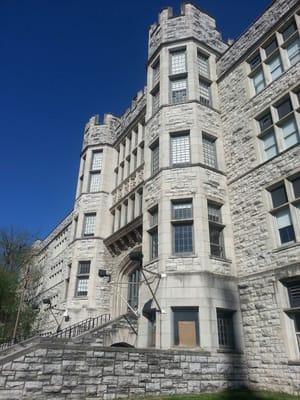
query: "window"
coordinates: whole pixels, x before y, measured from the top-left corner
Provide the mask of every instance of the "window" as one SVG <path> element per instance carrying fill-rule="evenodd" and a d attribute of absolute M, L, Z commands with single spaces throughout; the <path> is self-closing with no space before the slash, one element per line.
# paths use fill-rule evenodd
<path fill-rule="evenodd" d="M 299 351 L 300 351 L 300 280 L 298 277 L 297 279 L 293 279 L 290 281 L 286 282 L 286 285 L 288 293 L 289 303 L 289 307 L 290 307 L 286 312 L 288 315 L 292 320 L 294 324 L 295 332 L 296 337 Z"/>
<path fill-rule="evenodd" d="M 256 67 L 258 67 L 261 63 L 261 58 L 259 53 L 257 54 L 248 62 L 251 69 L 252 70 L 256 69 Z"/>
<path fill-rule="evenodd" d="M 268 109 L 263 115 L 257 118 L 257 124 L 259 132 L 258 136 L 260 140 L 264 157 L 267 160 L 275 156 L 280 152 L 298 143 L 299 141 L 299 130 L 295 113 L 297 113 L 292 102 L 290 97 L 285 97 L 285 99 Z"/>
<path fill-rule="evenodd" d="M 130 197 L 131 203 L 131 211 L 130 220 L 133 220 L 135 217 L 135 195 L 134 195 Z"/>
<path fill-rule="evenodd" d="M 151 169 L 152 175 L 158 172 L 159 168 L 159 143 L 158 141 L 152 146 L 151 147 Z"/>
<path fill-rule="evenodd" d="M 186 102 L 187 98 L 187 80 L 185 79 L 179 79 L 175 80 L 171 80 L 171 103 L 173 104 L 177 104 L 181 103 Z"/>
<path fill-rule="evenodd" d="M 263 71 L 264 70 L 260 69 L 253 75 L 252 80 L 252 81 L 254 88 L 256 94 L 260 93 L 264 88 L 265 86 L 265 80 L 264 76 Z"/>
<path fill-rule="evenodd" d="M 103 152 L 101 151 L 95 151 L 94 153 L 93 151 L 92 162 L 91 170 L 95 171 L 96 170 L 101 170 L 102 166 Z"/>
<path fill-rule="evenodd" d="M 275 51 L 278 47 L 277 39 L 276 38 L 272 38 L 274 39 L 266 45 L 264 49 L 267 57 Z"/>
<path fill-rule="evenodd" d="M 154 64 L 152 68 L 153 74 L 153 81 L 152 85 L 154 86 L 159 82 L 160 78 L 160 63 L 159 58 Z"/>
<path fill-rule="evenodd" d="M 216 138 L 210 137 L 212 136 L 203 135 L 202 138 L 203 151 L 204 163 L 209 166 L 215 168 L 217 168 L 217 164 L 216 143 Z"/>
<path fill-rule="evenodd" d="M 278 54 L 272 58 L 268 63 L 270 73 L 272 80 L 274 80 L 282 74 L 283 70 L 281 59 L 279 54 Z"/>
<path fill-rule="evenodd" d="M 173 166 L 175 165 L 186 164 L 190 163 L 190 142 L 189 133 L 184 133 L 180 134 L 175 134 L 171 136 L 171 161 Z"/>
<path fill-rule="evenodd" d="M 295 21 L 293 20 L 288 26 L 284 28 L 281 32 L 283 39 L 283 41 L 285 41 L 290 37 L 291 37 L 293 33 L 297 31 L 297 27 Z"/>
<path fill-rule="evenodd" d="M 89 187 L 89 192 L 96 192 L 100 190 L 100 178 L 102 166 L 103 152 L 101 151 L 94 151 L 92 154 L 92 160 L 90 172 Z"/>
<path fill-rule="evenodd" d="M 174 254 L 189 254 L 193 253 L 193 216 L 192 203 L 191 199 L 186 201 L 174 202 L 172 204 L 172 219 L 173 241 L 173 250 Z"/>
<path fill-rule="evenodd" d="M 211 90 L 210 83 L 207 82 L 201 79 L 199 81 L 199 88 L 200 94 L 199 99 L 201 104 L 207 106 L 211 106 Z"/>
<path fill-rule="evenodd" d="M 278 237 L 278 243 L 281 245 L 297 241 L 296 240 L 296 232 L 299 232 L 300 226 L 300 219 L 296 217 L 297 213 L 293 209 L 298 209 L 300 204 L 299 202 L 300 188 L 300 180 L 299 173 L 283 181 L 269 189 L 270 197 L 272 208 L 270 211 L 274 218 L 274 222 Z"/>
<path fill-rule="evenodd" d="M 209 67 L 209 57 L 203 54 L 198 51 L 197 58 L 198 67 L 199 73 L 200 75 L 208 78 L 210 74 Z"/>
<path fill-rule="evenodd" d="M 148 231 L 150 240 L 150 260 L 156 259 L 158 256 L 158 209 L 156 206 L 155 208 L 150 211 L 149 210 L 150 222 L 150 227 Z"/>
<path fill-rule="evenodd" d="M 186 54 L 185 50 L 179 50 L 181 51 L 176 51 L 171 53 L 171 74 L 175 74 L 184 73 L 186 72 Z"/>
<path fill-rule="evenodd" d="M 76 296 L 79 297 L 86 297 L 88 294 L 88 283 L 90 271 L 90 261 L 81 261 L 83 262 L 79 262 L 78 269 L 77 279 L 76 290 Z"/>
<path fill-rule="evenodd" d="M 225 226 L 222 224 L 221 209 L 221 205 L 216 204 L 214 203 L 208 202 L 208 217 L 209 225 L 210 247 L 210 254 L 215 257 L 221 258 L 225 258 L 224 248 L 223 231 Z"/>
<path fill-rule="evenodd" d="M 99 191 L 100 187 L 100 173 L 96 172 L 91 172 L 90 175 L 90 181 L 89 188 L 89 192 L 95 192 Z"/>
<path fill-rule="evenodd" d="M 136 269 L 128 275 L 128 304 L 129 304 L 131 308 L 136 309 L 138 308 L 139 294 L 140 274 L 140 270 Z"/>
<path fill-rule="evenodd" d="M 124 216 L 124 224 L 122 225 L 126 225 L 128 221 L 128 202 L 126 202 L 128 201 L 124 202 L 123 208 Z"/>
<path fill-rule="evenodd" d="M 159 108 L 160 104 L 160 92 L 159 87 L 153 92 L 152 97 L 152 112 L 153 114 L 157 112 Z"/>
<path fill-rule="evenodd" d="M 222 348 L 227 348 L 232 349 L 235 347 L 234 328 L 233 319 L 235 311 L 230 310 L 218 309 L 217 310 L 217 317 L 218 335 L 219 347 Z"/>
<path fill-rule="evenodd" d="M 172 307 L 173 314 L 174 338 L 174 345 L 184 347 L 194 347 L 199 346 L 199 317 L 198 315 L 199 311 L 198 307 Z"/>
<path fill-rule="evenodd" d="M 84 224 L 83 235 L 86 236 L 94 236 L 95 232 L 96 213 L 92 213 L 94 214 L 85 214 L 84 219 Z"/>
<path fill-rule="evenodd" d="M 291 42 L 287 47 L 287 53 L 290 64 L 290 65 L 294 65 L 296 63 L 300 60 L 300 40 L 298 37 L 297 39 Z"/>

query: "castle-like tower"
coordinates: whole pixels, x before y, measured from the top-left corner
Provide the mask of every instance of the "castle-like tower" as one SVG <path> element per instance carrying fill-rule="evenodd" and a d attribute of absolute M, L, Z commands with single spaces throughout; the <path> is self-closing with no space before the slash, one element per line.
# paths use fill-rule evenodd
<path fill-rule="evenodd" d="M 37 298 L 41 308 L 40 320 L 45 330 L 57 330 L 57 323 L 42 301 L 48 297 L 62 327 L 106 313 L 115 318 L 128 312 L 136 316 L 136 329 L 120 330 L 106 344 L 124 342 L 140 348 L 151 347 L 162 349 L 184 348 L 201 349 L 217 354 L 242 355 L 251 381 L 280 391 L 284 385 L 289 388 L 299 386 L 300 360 L 300 168 L 299 148 L 300 111 L 300 38 L 300 6 L 297 0 L 276 0 L 233 44 L 229 45 L 223 41 L 213 18 L 190 3 L 183 4 L 180 16 L 173 16 L 170 8 L 161 10 L 158 23 L 150 26 L 146 85 L 121 118 L 106 113 L 102 122 L 93 116 L 85 127 L 74 209 L 47 238 L 39 243 L 40 251 L 37 262 L 43 273 Z"/>

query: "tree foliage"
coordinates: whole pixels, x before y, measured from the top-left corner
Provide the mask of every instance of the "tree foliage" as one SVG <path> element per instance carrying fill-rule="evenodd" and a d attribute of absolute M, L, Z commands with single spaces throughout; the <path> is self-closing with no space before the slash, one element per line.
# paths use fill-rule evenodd
<path fill-rule="evenodd" d="M 32 307 L 30 300 L 32 298 L 38 278 L 38 274 L 34 265 L 34 248 L 32 245 L 32 236 L 28 233 L 13 229 L 1 229 L 0 232 L 0 343 L 6 341 L 13 336 L 15 324 L 19 306 L 20 308 L 19 319 L 17 333 L 17 337 L 27 337 L 32 331 L 36 312 Z"/>

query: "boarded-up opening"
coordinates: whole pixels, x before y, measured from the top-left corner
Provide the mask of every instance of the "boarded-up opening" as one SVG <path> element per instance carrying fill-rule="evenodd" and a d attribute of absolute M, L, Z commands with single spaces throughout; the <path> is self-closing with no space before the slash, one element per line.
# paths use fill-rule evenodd
<path fill-rule="evenodd" d="M 183 347 L 195 347 L 199 345 L 199 328 L 198 307 L 172 307 L 173 314 L 174 328 L 174 344 Z"/>
<path fill-rule="evenodd" d="M 178 323 L 179 337 L 179 346 L 189 347 L 193 347 L 197 345 L 196 336 L 196 329 L 195 322 L 193 321 L 179 321 Z"/>

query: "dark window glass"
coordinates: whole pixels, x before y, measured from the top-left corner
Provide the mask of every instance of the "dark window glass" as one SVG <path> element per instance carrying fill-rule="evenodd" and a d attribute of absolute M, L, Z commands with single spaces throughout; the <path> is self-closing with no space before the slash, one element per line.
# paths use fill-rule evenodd
<path fill-rule="evenodd" d="M 176 220 L 191 219 L 192 217 L 192 203 L 191 201 L 187 201 L 189 202 L 175 203 L 172 206 L 173 210 L 172 215 L 172 219 Z"/>
<path fill-rule="evenodd" d="M 208 203 L 208 220 L 214 222 L 220 223 L 222 222 L 221 217 L 221 208 L 219 205 L 211 204 L 213 203 Z"/>
<path fill-rule="evenodd" d="M 159 169 L 159 145 L 157 142 L 152 148 L 152 174 L 155 174 Z"/>
<path fill-rule="evenodd" d="M 288 291 L 290 303 L 290 307 L 293 308 L 300 307 L 300 281 L 293 281 L 295 282 L 291 282 L 286 286 L 288 287 Z M 300 326 L 299 327 L 300 329 Z"/>
<path fill-rule="evenodd" d="M 265 48 L 266 56 L 268 56 L 274 51 L 278 48 L 277 40 L 275 37 Z"/>
<path fill-rule="evenodd" d="M 294 193 L 295 198 L 296 198 L 300 197 L 300 177 L 295 178 L 293 181 L 292 181 Z"/>
<path fill-rule="evenodd" d="M 223 239 L 223 227 L 222 227 L 212 224 L 209 225 L 210 243 L 210 251 L 211 255 L 220 258 L 224 258 Z"/>
<path fill-rule="evenodd" d="M 89 274 L 90 270 L 90 262 L 80 262 L 79 265 L 79 274 Z"/>
<path fill-rule="evenodd" d="M 158 232 L 156 228 L 155 230 L 150 233 L 150 258 L 151 260 L 157 258 L 158 256 Z"/>
<path fill-rule="evenodd" d="M 174 344 L 185 347 L 193 347 L 199 345 L 199 328 L 198 307 L 177 307 L 172 309 L 173 310 L 174 326 Z"/>
<path fill-rule="evenodd" d="M 273 124 L 271 113 L 270 112 L 264 116 L 258 121 L 260 126 L 260 130 L 263 131 L 269 127 Z"/>
<path fill-rule="evenodd" d="M 219 345 L 220 347 L 233 348 L 235 347 L 234 331 L 233 324 L 233 317 L 234 313 L 233 311 L 221 310 L 217 309 L 217 315 L 218 333 Z"/>
<path fill-rule="evenodd" d="M 294 229 L 292 225 L 290 225 L 279 229 L 279 231 L 281 242 L 282 244 L 291 242 L 295 241 L 295 236 Z"/>
<path fill-rule="evenodd" d="M 249 63 L 251 70 L 255 69 L 261 62 L 261 59 L 260 54 L 258 54 L 254 56 L 249 62 Z"/>
<path fill-rule="evenodd" d="M 291 21 L 293 22 L 285 28 L 282 32 L 283 39 L 284 41 L 288 39 L 297 29 L 297 27 L 295 21 Z"/>
<path fill-rule="evenodd" d="M 181 224 L 175 225 L 173 226 L 174 242 L 174 252 L 179 254 L 184 253 L 192 253 L 193 251 L 193 226 L 190 222 L 189 224 Z"/>
<path fill-rule="evenodd" d="M 128 304 L 134 309 L 138 308 L 139 290 L 140 274 L 139 270 L 135 270 L 129 274 L 128 277 Z"/>
<path fill-rule="evenodd" d="M 287 196 L 285 188 L 285 186 L 283 185 L 276 187 L 275 189 L 271 190 L 271 194 L 272 198 L 273 206 L 275 208 L 283 204 L 287 203 Z"/>
<path fill-rule="evenodd" d="M 290 99 L 287 99 L 279 105 L 277 106 L 277 110 L 279 119 L 283 118 L 286 115 L 292 111 L 292 105 Z"/>

